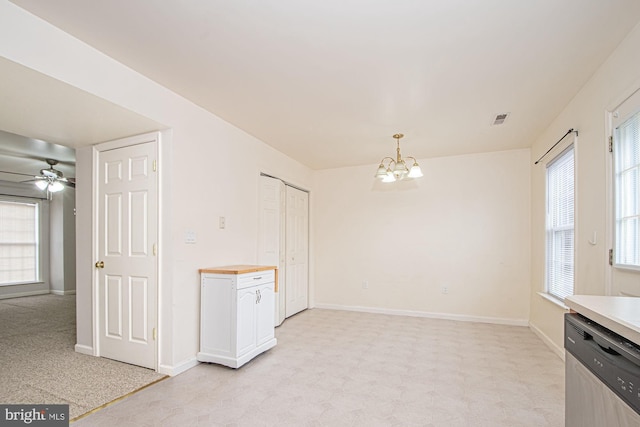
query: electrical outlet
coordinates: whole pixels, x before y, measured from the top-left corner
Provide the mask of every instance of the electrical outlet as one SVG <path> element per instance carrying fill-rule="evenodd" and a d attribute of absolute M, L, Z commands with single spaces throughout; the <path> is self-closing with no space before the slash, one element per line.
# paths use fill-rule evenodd
<path fill-rule="evenodd" d="M 220 216 L 219 219 L 219 228 L 221 229 L 225 229 L 226 225 L 226 218 L 224 216 Z"/>
<path fill-rule="evenodd" d="M 364 289 L 368 289 L 369 287 L 369 282 L 366 280 L 362 282 L 362 288 Z"/>
<path fill-rule="evenodd" d="M 447 285 L 443 285 L 441 289 L 442 294 L 448 294 L 448 287 Z"/>

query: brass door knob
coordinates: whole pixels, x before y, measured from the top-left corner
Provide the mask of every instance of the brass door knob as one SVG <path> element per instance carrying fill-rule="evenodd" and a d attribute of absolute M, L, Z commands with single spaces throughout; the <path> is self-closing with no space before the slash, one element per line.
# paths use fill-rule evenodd
<path fill-rule="evenodd" d="M 96 262 L 95 266 L 97 267 L 95 268 L 104 268 L 104 261 L 98 261 L 100 262 Z"/>

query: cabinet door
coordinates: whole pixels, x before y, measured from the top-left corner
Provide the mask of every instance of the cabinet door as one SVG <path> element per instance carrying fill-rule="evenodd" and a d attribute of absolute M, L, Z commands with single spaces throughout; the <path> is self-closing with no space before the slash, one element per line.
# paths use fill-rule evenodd
<path fill-rule="evenodd" d="M 275 301 L 274 284 L 270 282 L 270 284 L 258 286 L 259 294 L 259 302 L 256 306 L 257 310 L 256 319 L 257 324 L 255 325 L 257 331 L 256 344 L 258 346 L 268 341 L 274 337 L 274 318 L 273 314 L 275 306 Z"/>
<path fill-rule="evenodd" d="M 257 301 L 256 286 L 249 288 L 238 290 L 237 307 L 237 340 L 236 355 L 240 356 L 255 348 L 256 342 L 256 309 Z"/>
<path fill-rule="evenodd" d="M 225 356 L 233 356 L 233 352 L 234 338 L 232 334 L 233 320 L 234 311 L 232 305 L 236 295 L 230 278 L 211 277 L 204 274 L 202 281 L 201 292 L 201 330 L 200 351 L 207 353 L 221 354 Z"/>

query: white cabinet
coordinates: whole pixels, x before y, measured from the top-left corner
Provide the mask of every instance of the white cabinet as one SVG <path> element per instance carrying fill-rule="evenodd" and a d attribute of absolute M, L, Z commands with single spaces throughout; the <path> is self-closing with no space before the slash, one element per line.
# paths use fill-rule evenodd
<path fill-rule="evenodd" d="M 260 266 L 241 265 L 200 270 L 201 280 L 200 350 L 197 355 L 198 361 L 218 363 L 234 368 L 238 368 L 259 354 L 275 346 L 276 342 L 274 330 L 275 289 L 276 269 L 271 266 Z"/>

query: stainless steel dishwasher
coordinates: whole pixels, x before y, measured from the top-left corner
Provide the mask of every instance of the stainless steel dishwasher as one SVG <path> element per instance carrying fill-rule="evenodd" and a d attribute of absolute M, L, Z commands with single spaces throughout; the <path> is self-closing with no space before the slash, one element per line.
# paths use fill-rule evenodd
<path fill-rule="evenodd" d="M 564 345 L 566 350 L 565 375 L 566 392 L 565 411 L 565 427 L 640 427 L 640 347 L 611 331 L 577 313 L 566 313 L 565 318 L 565 332 Z"/>

